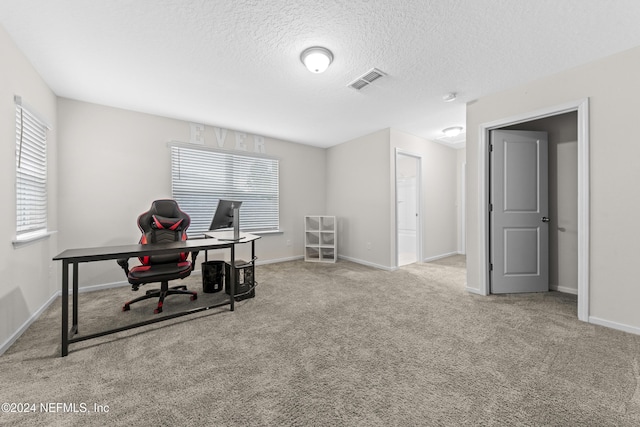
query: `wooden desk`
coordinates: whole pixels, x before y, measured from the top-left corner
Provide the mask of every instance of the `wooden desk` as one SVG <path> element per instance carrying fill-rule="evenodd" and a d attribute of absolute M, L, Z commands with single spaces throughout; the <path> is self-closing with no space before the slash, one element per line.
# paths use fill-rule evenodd
<path fill-rule="evenodd" d="M 240 233 L 241 241 L 232 241 L 220 240 L 228 237 L 226 232 L 209 232 L 206 239 L 197 239 L 161 244 L 151 244 L 143 245 L 139 244 L 93 248 L 67 249 L 52 259 L 63 261 L 62 278 L 62 336 L 61 357 L 67 356 L 69 344 L 94 338 L 198 312 L 229 304 L 230 311 L 234 311 L 235 291 L 235 244 L 252 243 L 252 257 L 255 261 L 255 242 L 260 236 L 244 233 Z M 78 263 L 125 258 L 133 258 L 145 255 L 153 255 L 197 251 L 203 251 L 230 248 L 231 276 L 229 300 L 211 306 L 201 307 L 148 320 L 79 337 L 78 320 Z M 70 330 L 68 325 L 69 315 L 69 264 L 73 265 L 72 282 L 72 326 Z"/>

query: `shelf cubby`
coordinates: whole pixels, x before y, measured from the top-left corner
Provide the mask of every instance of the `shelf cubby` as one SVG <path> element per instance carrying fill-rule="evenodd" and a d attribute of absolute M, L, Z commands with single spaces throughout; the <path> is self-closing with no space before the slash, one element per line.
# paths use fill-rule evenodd
<path fill-rule="evenodd" d="M 328 216 L 316 215 L 314 216 L 305 216 L 304 220 L 305 228 L 305 261 L 318 262 L 336 262 L 337 258 L 337 240 L 336 233 L 337 225 L 335 216 Z"/>

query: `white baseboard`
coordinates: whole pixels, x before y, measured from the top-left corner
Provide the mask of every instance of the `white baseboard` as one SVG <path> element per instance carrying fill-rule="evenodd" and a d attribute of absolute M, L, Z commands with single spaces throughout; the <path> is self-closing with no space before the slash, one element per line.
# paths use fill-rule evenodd
<path fill-rule="evenodd" d="M 388 271 L 393 271 L 397 270 L 397 267 L 392 267 L 384 266 L 374 263 L 354 258 L 341 255 L 337 255 L 339 259 L 343 259 L 348 261 L 376 268 Z"/>
<path fill-rule="evenodd" d="M 36 321 L 39 317 L 56 299 L 62 295 L 62 290 L 58 290 L 37 310 L 27 319 L 21 327 L 16 330 L 0 347 L 0 356 L 25 332 L 32 323 Z M 125 280 L 120 282 L 116 282 L 96 285 L 82 287 L 78 289 L 78 293 L 92 292 L 101 290 L 121 287 L 130 285 Z M 70 289 L 69 294 L 73 291 Z"/>
<path fill-rule="evenodd" d="M 131 285 L 126 281 L 115 282 L 95 285 L 81 287 L 78 289 L 78 293 L 83 293 L 103 290 L 122 287 L 129 286 Z M 61 296 L 62 292 L 63 291 L 59 291 L 57 296 Z M 69 293 L 71 294 L 71 289 Z"/>
<path fill-rule="evenodd" d="M 465 289 L 467 292 L 483 296 L 487 296 L 478 289 L 474 288 L 473 288 L 466 286 Z"/>
<path fill-rule="evenodd" d="M 423 259 L 423 262 L 430 262 L 434 261 L 451 256 L 461 254 L 457 251 L 439 255 L 426 258 Z"/>
<path fill-rule="evenodd" d="M 578 295 L 578 291 L 576 288 L 572 288 L 563 286 L 553 285 L 549 285 L 549 289 L 555 291 L 576 295 Z"/>
<path fill-rule="evenodd" d="M 398 267 L 391 267 L 385 266 L 367 261 L 342 255 L 338 255 L 338 259 L 342 259 L 356 263 L 372 267 L 388 271 L 394 271 L 398 270 Z M 451 256 L 461 254 L 457 251 L 448 253 L 423 259 L 422 262 L 429 262 L 437 260 Z"/>
<path fill-rule="evenodd" d="M 59 291 L 55 293 L 35 312 L 0 346 L 0 355 L 2 355 L 29 327 L 32 323 L 36 321 L 39 317 L 57 298 L 62 292 Z"/>
<path fill-rule="evenodd" d="M 628 325 L 606 320 L 589 315 L 588 322 L 593 324 L 610 328 L 638 335 L 640 335 L 640 328 Z"/>
<path fill-rule="evenodd" d="M 292 261 L 304 259 L 304 255 L 299 255 L 301 256 L 296 256 L 283 258 L 266 260 L 258 260 L 256 261 L 256 265 L 263 265 L 276 263 Z"/>

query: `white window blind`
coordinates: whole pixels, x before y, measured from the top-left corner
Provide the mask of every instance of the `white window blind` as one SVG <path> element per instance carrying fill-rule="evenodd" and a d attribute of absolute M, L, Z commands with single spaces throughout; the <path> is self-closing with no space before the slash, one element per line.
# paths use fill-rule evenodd
<path fill-rule="evenodd" d="M 47 228 L 47 155 L 46 144 L 48 127 L 32 112 L 23 106 L 20 97 L 16 97 L 16 220 L 16 234 L 18 239 L 41 232 L 46 232 Z"/>
<path fill-rule="evenodd" d="M 279 161 L 274 159 L 235 154 L 181 146 L 171 145 L 172 184 L 172 196 L 191 218 L 191 225 L 189 229 L 190 233 L 200 233 L 208 230 L 219 199 L 243 201 L 240 211 L 240 228 L 244 231 L 266 231 L 279 229 Z"/>

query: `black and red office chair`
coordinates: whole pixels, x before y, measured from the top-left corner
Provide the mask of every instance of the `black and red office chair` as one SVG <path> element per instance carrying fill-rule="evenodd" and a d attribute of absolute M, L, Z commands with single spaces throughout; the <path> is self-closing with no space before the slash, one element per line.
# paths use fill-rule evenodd
<path fill-rule="evenodd" d="M 190 275 L 196 260 L 198 252 L 193 250 L 189 261 L 189 252 L 181 253 L 154 255 L 138 257 L 142 264 L 128 269 L 128 259 L 120 259 L 116 261 L 124 269 L 133 291 L 137 291 L 142 284 L 161 282 L 161 289 L 147 290 L 146 294 L 125 303 L 122 310 L 126 311 L 130 309 L 130 305 L 142 300 L 158 297 L 159 301 L 154 313 L 161 313 L 166 295 L 181 294 L 189 295 L 193 301 L 197 298 L 197 292 L 187 290 L 186 286 L 182 285 L 169 288 L 168 281 L 182 279 Z M 155 200 L 149 210 L 138 217 L 138 226 L 142 233 L 140 244 L 156 244 L 187 240 L 186 231 L 190 224 L 190 217 L 182 211 L 173 199 Z"/>

